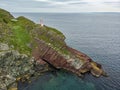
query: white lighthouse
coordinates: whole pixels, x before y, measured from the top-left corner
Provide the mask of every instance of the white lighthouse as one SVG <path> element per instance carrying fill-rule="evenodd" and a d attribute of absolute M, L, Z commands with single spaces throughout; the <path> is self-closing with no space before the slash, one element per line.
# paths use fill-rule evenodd
<path fill-rule="evenodd" d="M 43 27 L 44 26 L 43 21 L 44 20 L 40 19 L 40 26 Z"/>

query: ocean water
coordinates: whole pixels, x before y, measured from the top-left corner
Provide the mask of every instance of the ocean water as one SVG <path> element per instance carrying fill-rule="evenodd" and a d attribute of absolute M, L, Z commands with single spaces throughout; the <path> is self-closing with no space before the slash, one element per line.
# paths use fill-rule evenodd
<path fill-rule="evenodd" d="M 55 75 L 51 73 L 47 73 L 39 78 L 38 80 L 33 83 L 32 83 L 27 87 L 22 90 L 120 90 L 120 13 L 12 13 L 15 17 L 22 16 L 20 15 L 25 16 L 37 23 L 40 23 L 40 18 L 42 18 L 44 22 L 45 25 L 51 26 L 58 29 L 62 32 L 63 32 L 66 37 L 66 43 L 70 46 L 85 53 L 90 56 L 93 60 L 101 64 L 109 76 L 110 77 L 104 77 L 96 78 L 94 77 L 90 74 L 85 74 L 85 78 L 80 78 L 73 74 L 68 72 L 59 71 L 58 70 L 57 75 Z"/>

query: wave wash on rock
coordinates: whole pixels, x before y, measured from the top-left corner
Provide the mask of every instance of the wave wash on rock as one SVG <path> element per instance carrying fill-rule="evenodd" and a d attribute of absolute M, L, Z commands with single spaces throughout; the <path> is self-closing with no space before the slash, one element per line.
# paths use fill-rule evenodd
<path fill-rule="evenodd" d="M 39 24 L 36 24 L 32 21 L 22 16 L 15 18 L 8 12 L 2 9 L 0 9 L 0 82 L 0 89 L 4 89 L 5 90 L 11 87 L 15 87 L 16 86 L 15 82 L 17 82 L 20 80 L 24 81 L 23 78 L 28 80 L 31 77 L 40 75 L 41 72 L 45 72 L 46 71 L 51 70 L 49 64 L 56 68 L 57 69 L 63 69 L 72 72 L 80 77 L 83 73 L 90 72 L 95 76 L 98 77 L 102 75 L 106 75 L 101 66 L 101 65 L 95 62 L 89 57 L 85 54 L 74 49 L 68 46 L 65 42 L 65 36 L 59 31 L 53 28 L 46 26 L 45 25 L 41 27 Z"/>

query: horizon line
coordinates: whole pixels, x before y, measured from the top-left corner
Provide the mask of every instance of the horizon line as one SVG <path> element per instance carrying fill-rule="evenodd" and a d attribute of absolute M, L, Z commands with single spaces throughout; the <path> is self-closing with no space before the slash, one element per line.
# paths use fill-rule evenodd
<path fill-rule="evenodd" d="M 10 12 L 13 13 L 120 13 L 120 12 L 113 12 L 115 11 L 111 12 L 106 12 L 102 11 L 104 12 Z"/>

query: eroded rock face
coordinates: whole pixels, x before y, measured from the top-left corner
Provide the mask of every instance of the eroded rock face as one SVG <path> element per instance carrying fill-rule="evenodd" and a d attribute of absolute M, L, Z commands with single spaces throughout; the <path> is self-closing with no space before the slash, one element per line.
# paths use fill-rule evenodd
<path fill-rule="evenodd" d="M 93 61 L 92 60 L 92 59 L 83 53 L 71 48 L 67 46 L 64 46 L 63 48 L 68 50 L 70 53 L 69 55 L 65 55 L 60 53 L 54 49 L 50 46 L 45 43 L 44 41 L 40 40 L 37 39 L 36 42 L 38 43 L 38 47 L 35 48 L 37 49 L 33 49 L 32 55 L 34 56 L 37 61 L 42 62 L 42 59 L 45 65 L 45 62 L 54 66 L 55 68 L 60 69 L 64 69 L 72 72 L 78 75 L 79 76 L 81 76 L 82 73 L 91 72 L 92 74 L 93 75 L 97 77 L 101 76 L 102 75 L 104 71 L 102 69 L 100 65 Z"/>
<path fill-rule="evenodd" d="M 7 88 L 8 86 L 16 81 L 16 78 L 23 74 L 24 75 L 25 73 L 29 73 L 33 72 L 34 74 L 34 71 L 32 71 L 33 65 L 32 63 L 34 59 L 33 58 L 29 58 L 27 55 L 21 54 L 17 51 L 13 50 L 9 50 L 9 48 L 7 44 L 0 43 L 0 88 L 6 90 L 7 90 Z"/>

